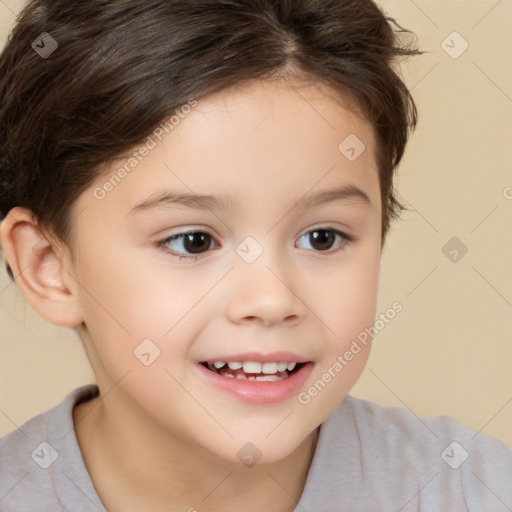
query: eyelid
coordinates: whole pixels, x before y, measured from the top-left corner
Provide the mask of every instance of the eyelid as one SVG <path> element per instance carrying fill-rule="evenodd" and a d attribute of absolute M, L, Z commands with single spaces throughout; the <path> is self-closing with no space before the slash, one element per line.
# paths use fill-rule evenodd
<path fill-rule="evenodd" d="M 216 239 L 216 237 L 209 229 L 201 227 L 193 227 L 189 228 L 185 228 L 181 231 L 176 231 L 175 233 L 165 236 L 164 238 L 158 237 L 157 242 L 165 242 L 177 237 L 185 235 L 197 233 L 201 233 L 208 234 L 212 239 Z"/>
<path fill-rule="evenodd" d="M 309 227 L 298 235 L 298 239 L 299 239 L 306 234 L 316 230 L 320 230 L 333 231 L 339 233 L 348 240 L 352 241 L 356 239 L 353 236 L 349 235 L 346 229 L 342 227 L 333 226 L 328 223 L 323 224 L 319 223 L 320 224 L 315 224 Z"/>
<path fill-rule="evenodd" d="M 165 239 L 170 239 L 183 235 L 198 233 L 204 233 L 209 235 L 213 237 L 213 235 L 207 229 L 203 228 L 191 228 L 183 231 L 179 231 L 173 234 L 167 236 Z"/>

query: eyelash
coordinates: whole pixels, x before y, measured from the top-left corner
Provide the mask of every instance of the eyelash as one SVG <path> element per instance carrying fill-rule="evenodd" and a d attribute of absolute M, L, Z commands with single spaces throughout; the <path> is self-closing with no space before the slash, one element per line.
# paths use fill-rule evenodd
<path fill-rule="evenodd" d="M 192 230 L 186 232 L 175 234 L 160 241 L 156 242 L 157 247 L 170 256 L 180 260 L 185 259 L 192 261 L 196 261 L 200 257 L 210 251 L 210 249 L 198 255 L 185 255 L 168 248 L 167 244 L 175 240 L 182 238 L 187 235 L 194 234 L 206 234 L 210 236 L 213 242 L 214 241 L 213 237 L 208 232 L 199 230 Z M 345 246 L 354 240 L 352 237 L 341 231 L 333 228 L 327 228 L 319 227 L 306 232 L 299 239 L 312 233 L 319 231 L 325 231 L 333 233 L 341 239 L 339 247 L 333 250 L 319 251 L 312 251 L 322 254 L 333 254 L 343 250 Z"/>

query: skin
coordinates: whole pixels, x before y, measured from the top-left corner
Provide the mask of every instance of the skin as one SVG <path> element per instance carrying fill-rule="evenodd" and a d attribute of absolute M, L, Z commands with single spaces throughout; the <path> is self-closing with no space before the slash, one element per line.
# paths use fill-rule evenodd
<path fill-rule="evenodd" d="M 307 404 L 300 404 L 296 395 L 278 404 L 248 404 L 207 384 L 197 371 L 197 363 L 217 356 L 252 351 L 267 353 L 286 349 L 315 363 L 302 391 L 312 386 L 375 318 L 381 250 L 381 209 L 379 183 L 374 155 L 375 143 L 372 127 L 348 109 L 326 87 L 283 80 L 239 86 L 205 98 L 102 200 L 93 195 L 125 160 L 116 161 L 80 197 L 74 206 L 73 248 L 46 238 L 37 243 L 46 256 L 37 258 L 27 254 L 40 235 L 26 210 L 14 209 L 2 227 L 2 239 L 18 283 L 30 303 L 51 322 L 77 327 L 98 380 L 101 397 L 74 408 L 74 421 L 78 441 L 96 490 L 109 511 L 161 510 L 292 511 L 301 495 L 315 448 L 319 426 L 339 404 L 359 378 L 369 354 L 370 343 Z M 129 213 L 138 204 L 164 191 L 229 196 L 233 210 L 197 209 L 175 204 Z M 211 249 L 194 260 L 171 256 L 157 242 L 192 229 L 212 235 Z M 356 186 L 368 196 L 370 204 L 355 196 L 300 210 L 293 206 L 300 198 L 322 190 L 330 190 L 346 185 Z M 318 250 L 307 233 L 317 229 L 338 230 L 352 237 L 351 242 L 337 236 L 331 250 Z M 264 252 L 250 265 L 234 251 L 247 236 L 253 236 Z M 366 150 L 352 163 L 337 148 L 352 133 L 365 143 Z M 150 338 L 161 355 L 147 367 L 133 355 L 142 340 Z M 244 467 L 236 453 L 249 441 L 263 454 L 253 468 Z M 186 246 L 178 239 L 166 246 L 187 256 Z"/>

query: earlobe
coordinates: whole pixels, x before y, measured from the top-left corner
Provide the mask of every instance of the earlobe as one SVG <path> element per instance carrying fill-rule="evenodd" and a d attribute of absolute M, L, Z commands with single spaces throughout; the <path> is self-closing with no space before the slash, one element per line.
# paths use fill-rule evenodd
<path fill-rule="evenodd" d="M 43 235 L 37 225 L 31 212 L 24 208 L 16 207 L 11 210 L 0 226 L 0 240 L 8 263 L 12 270 L 17 285 L 27 301 L 42 317 L 54 324 L 66 326 L 75 326 L 81 324 L 83 320 L 77 299 L 76 285 L 71 276 L 70 262 L 66 249 L 58 247 Z"/>

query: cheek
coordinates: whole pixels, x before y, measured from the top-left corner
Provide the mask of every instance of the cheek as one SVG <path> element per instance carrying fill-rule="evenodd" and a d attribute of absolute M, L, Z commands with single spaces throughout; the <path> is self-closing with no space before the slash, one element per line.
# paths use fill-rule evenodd
<path fill-rule="evenodd" d="M 332 411 L 343 397 L 347 394 L 358 379 L 369 356 L 372 338 L 365 329 L 373 325 L 375 321 L 380 263 L 380 252 L 375 244 L 375 250 L 359 251 L 344 265 L 340 265 L 337 271 L 333 271 L 329 279 L 323 281 L 323 288 L 328 291 L 317 305 L 320 317 L 324 325 L 325 342 L 319 358 L 318 369 L 310 386 L 306 391 L 300 404 L 308 404 L 318 412 Z M 321 289 L 317 289 L 316 293 L 320 296 Z"/>
<path fill-rule="evenodd" d="M 200 329 L 196 311 L 202 308 L 201 299 L 208 290 L 208 279 L 198 271 L 194 273 L 179 271 L 163 265 L 149 265 L 145 259 L 132 252 L 130 258 L 111 258 L 107 249 L 102 252 L 103 258 L 99 259 L 94 247 L 88 247 L 88 251 L 81 254 L 83 263 L 77 270 L 80 282 L 79 299 L 83 309 L 85 322 L 102 360 L 111 373 L 120 376 L 134 365 L 138 366 L 136 355 L 139 351 L 156 353 L 160 352 L 155 364 L 174 367 L 187 351 L 189 344 L 193 342 L 196 330 Z"/>
<path fill-rule="evenodd" d="M 318 287 L 314 295 L 323 297 L 320 307 L 323 312 L 321 317 L 330 329 L 330 335 L 336 339 L 338 348 L 343 348 L 343 344 L 348 342 L 366 327 L 372 325 L 375 319 L 377 301 L 380 261 L 378 252 L 362 252 L 353 255 L 346 265 L 340 264 L 340 266 L 327 275 L 322 284 L 323 291 Z"/>

